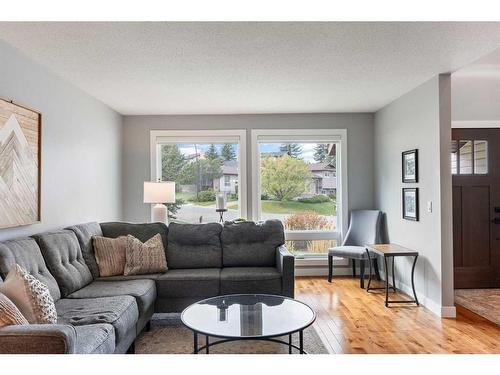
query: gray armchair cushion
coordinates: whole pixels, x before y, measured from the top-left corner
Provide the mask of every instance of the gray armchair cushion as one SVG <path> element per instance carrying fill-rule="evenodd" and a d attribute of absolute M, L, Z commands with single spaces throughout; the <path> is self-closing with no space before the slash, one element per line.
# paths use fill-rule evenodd
<path fill-rule="evenodd" d="M 106 222 L 100 224 L 103 236 L 105 237 L 116 238 L 122 236 L 131 235 L 143 242 L 145 242 L 154 236 L 159 233 L 161 236 L 165 250 L 167 247 L 168 227 L 164 224 L 159 222 L 151 223 L 138 223 L 116 222 Z"/>
<path fill-rule="evenodd" d="M 114 353 L 115 347 L 115 334 L 113 326 L 109 324 L 91 324 L 93 325 L 76 326 L 74 327 L 76 332 L 76 339 L 75 354 L 110 354 Z"/>
<path fill-rule="evenodd" d="M 227 268 L 223 268 L 221 272 L 221 279 L 220 283 L 221 287 L 221 294 L 242 294 L 246 293 L 253 294 L 261 293 L 266 294 L 282 294 L 282 281 L 280 272 L 275 267 L 231 267 Z"/>
<path fill-rule="evenodd" d="M 76 352 L 76 332 L 74 327 L 70 325 L 58 324 L 32 324 L 28 325 L 13 325 L 0 328 L 0 354 L 70 354 Z"/>
<path fill-rule="evenodd" d="M 56 302 L 56 308 L 58 315 L 58 324 L 69 324 L 75 326 L 79 326 L 104 323 L 113 325 L 115 333 L 116 346 L 126 349 L 129 347 L 136 335 L 136 325 L 139 315 L 137 305 L 133 296 L 117 296 L 113 297 L 92 298 L 84 299 L 62 299 Z M 130 336 L 133 336 L 131 341 Z"/>
<path fill-rule="evenodd" d="M 264 222 L 244 222 L 240 223 L 226 222 L 222 231 L 221 238 L 224 267 L 276 267 L 276 248 L 284 244 L 284 229 L 280 220 L 269 220 Z"/>
<path fill-rule="evenodd" d="M 199 297 L 199 299 L 215 296 L 219 294 L 220 268 L 199 268 L 197 269 L 170 269 L 156 280 L 158 293 L 158 298 L 172 298 Z"/>
<path fill-rule="evenodd" d="M 91 222 L 73 226 L 65 228 L 74 232 L 77 238 L 81 248 L 83 257 L 86 263 L 90 270 L 93 277 L 98 279 L 99 275 L 99 271 L 97 263 L 95 258 L 93 245 L 92 238 L 94 236 L 103 236 L 100 225 L 96 222 Z"/>
<path fill-rule="evenodd" d="M 74 298 L 78 299 L 87 298 L 91 298 L 108 297 L 126 295 L 133 296 L 136 300 L 139 310 L 139 315 L 144 315 L 154 307 L 154 303 L 156 296 L 156 285 L 154 281 L 145 279 L 141 280 L 115 281 L 95 281 L 81 289 L 67 296 L 67 298 Z"/>
<path fill-rule="evenodd" d="M 217 268 L 220 268 L 222 264 L 222 250 L 220 240 L 220 235 L 223 227 L 218 223 L 196 224 L 182 224 L 172 223 L 169 225 L 167 253 L 167 263 L 169 269 Z"/>
<path fill-rule="evenodd" d="M 90 271 L 83 258 L 82 252 L 76 236 L 72 231 L 66 230 L 56 232 L 44 233 L 33 236 L 37 241 L 40 247 L 43 256 L 50 272 L 57 281 L 61 292 L 61 296 L 64 297 L 89 284 L 93 279 Z"/>
<path fill-rule="evenodd" d="M 339 247 L 329 248 L 328 254 L 332 256 L 336 256 L 346 258 L 363 259 L 367 258 L 366 250 L 364 246 L 341 246 Z"/>
<path fill-rule="evenodd" d="M 56 280 L 49 271 L 43 258 L 39 246 L 33 238 L 21 238 L 0 243 L 0 277 L 5 278 L 10 270 L 16 263 L 28 271 L 32 275 L 47 286 L 53 299 L 57 301 L 61 296 L 60 290 Z"/>

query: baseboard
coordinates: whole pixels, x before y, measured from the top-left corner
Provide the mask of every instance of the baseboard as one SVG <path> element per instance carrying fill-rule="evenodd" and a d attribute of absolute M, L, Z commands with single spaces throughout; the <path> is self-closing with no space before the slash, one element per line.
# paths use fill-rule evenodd
<path fill-rule="evenodd" d="M 441 309 L 441 317 L 446 318 L 456 318 L 457 313 L 456 311 L 456 307 L 454 306 L 442 306 Z"/>
<path fill-rule="evenodd" d="M 456 318 L 456 310 L 455 306 L 442 306 L 434 301 L 426 297 L 424 294 L 417 292 L 417 296 L 419 303 L 429 310 L 434 314 L 439 317 L 444 318 Z M 396 281 L 396 286 L 397 288 L 410 296 L 413 296 L 413 292 L 412 287 L 408 285 L 399 281 Z"/>
<path fill-rule="evenodd" d="M 306 266 L 300 267 L 295 267 L 295 276 L 323 276 L 328 277 L 328 267 Z M 334 272 L 334 276 L 352 276 L 352 268 L 348 267 L 334 267 L 333 274 Z M 359 271 L 356 276 L 359 277 Z"/>

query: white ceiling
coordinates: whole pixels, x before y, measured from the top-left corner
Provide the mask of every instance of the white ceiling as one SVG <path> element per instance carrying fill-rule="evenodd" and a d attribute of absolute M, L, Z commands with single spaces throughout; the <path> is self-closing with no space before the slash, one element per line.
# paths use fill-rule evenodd
<path fill-rule="evenodd" d="M 500 119 L 500 48 L 475 62 L 459 70 L 452 75 L 452 120 L 457 121 L 478 122 L 478 127 L 484 127 L 486 122 L 494 122 L 495 125 Z"/>
<path fill-rule="evenodd" d="M 64 78 L 123 114 L 199 114 L 252 113 L 341 112 L 375 111 L 435 75 L 457 70 L 500 46 L 500 23 L 239 23 L 158 23 L 148 22 L 126 23 L 0 23 L 0 37 Z"/>

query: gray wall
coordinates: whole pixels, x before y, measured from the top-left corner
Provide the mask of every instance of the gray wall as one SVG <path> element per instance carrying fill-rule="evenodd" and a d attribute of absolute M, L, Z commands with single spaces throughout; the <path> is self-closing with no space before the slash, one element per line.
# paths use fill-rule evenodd
<path fill-rule="evenodd" d="M 373 114 L 277 114 L 275 115 L 235 115 L 161 116 L 125 116 L 123 131 L 123 158 L 122 171 L 123 181 L 123 215 L 125 220 L 135 222 L 146 221 L 150 220 L 149 206 L 142 203 L 142 182 L 150 180 L 150 130 L 231 129 L 247 129 L 247 169 L 249 176 L 251 172 L 250 141 L 250 129 L 255 128 L 272 128 L 276 129 L 299 128 L 336 128 L 347 129 L 348 149 L 348 193 L 349 209 L 364 208 L 373 208 Z M 251 185 L 247 194 L 251 194 Z"/>
<path fill-rule="evenodd" d="M 25 57 L 19 52 L 0 40 L 0 96 L 38 110 L 42 113 L 42 177 L 41 194 L 42 222 L 38 224 L 8 229 L 0 229 L 0 240 L 27 235 L 76 223 L 93 220 L 112 220 L 121 218 L 121 116 L 100 102 L 60 79 L 44 68 Z"/>
<path fill-rule="evenodd" d="M 443 308 L 453 307 L 453 284 L 450 278 L 452 244 L 451 239 L 451 177 L 449 153 L 451 135 L 450 82 L 449 76 L 440 76 L 432 79 L 399 98 L 379 111 L 375 115 L 375 206 L 386 213 L 388 233 L 390 241 L 419 251 L 420 255 L 415 274 L 417 292 L 426 306 L 438 314 L 442 314 Z M 402 184 L 401 179 L 401 151 L 419 149 L 419 182 L 415 184 Z M 420 202 L 420 221 L 415 222 L 402 219 L 402 187 L 418 187 Z M 409 259 L 399 258 L 397 262 L 397 281 L 407 292 L 410 286 L 411 263 Z M 432 212 L 427 211 L 428 202 L 432 202 L 433 208 Z"/>

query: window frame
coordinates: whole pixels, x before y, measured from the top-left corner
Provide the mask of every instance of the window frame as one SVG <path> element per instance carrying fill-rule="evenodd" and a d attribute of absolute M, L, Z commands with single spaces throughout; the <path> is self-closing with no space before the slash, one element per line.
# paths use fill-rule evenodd
<path fill-rule="evenodd" d="M 341 192 L 337 191 L 337 212 L 338 218 L 336 231 L 285 231 L 285 240 L 334 240 L 341 241 L 348 226 L 348 187 L 347 164 L 347 129 L 251 129 L 251 151 L 252 173 L 251 177 L 252 191 L 251 199 L 252 211 L 252 220 L 259 220 L 260 216 L 260 199 L 261 195 L 260 182 L 260 159 L 259 144 L 264 142 L 271 143 L 291 142 L 295 143 L 306 142 L 312 142 L 325 143 L 325 141 L 331 141 L 338 142 L 340 150 L 337 150 L 337 154 L 336 177 L 340 176 L 341 180 L 336 185 Z M 317 256 L 304 257 L 307 258 L 317 258 Z"/>
<path fill-rule="evenodd" d="M 158 150 L 160 145 L 168 143 L 200 143 L 204 144 L 217 143 L 238 143 L 238 178 L 239 194 L 238 199 L 240 217 L 248 217 L 247 190 L 247 151 L 246 130 L 242 129 L 226 130 L 150 130 L 150 181 L 157 181 L 161 174 L 161 154 Z M 152 216 L 152 207 L 151 209 L 151 218 Z"/>

